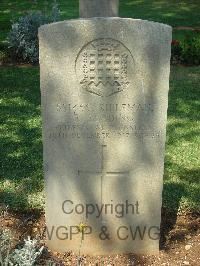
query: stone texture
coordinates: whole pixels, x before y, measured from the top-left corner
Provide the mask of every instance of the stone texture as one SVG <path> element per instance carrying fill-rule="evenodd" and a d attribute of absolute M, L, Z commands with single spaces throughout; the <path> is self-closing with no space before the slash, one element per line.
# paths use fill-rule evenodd
<path fill-rule="evenodd" d="M 82 18 L 101 17 L 116 17 L 118 16 L 119 4 L 119 0 L 79 0 L 79 16 Z"/>
<path fill-rule="evenodd" d="M 139 20 L 116 18 L 96 18 L 65 21 L 43 26 L 39 30 L 42 108 L 43 126 L 44 161 L 46 197 L 46 217 L 48 229 L 52 234 L 52 238 L 48 242 L 48 246 L 54 250 L 66 252 L 68 250 L 83 254 L 104 254 L 133 252 L 138 253 L 157 253 L 159 248 L 159 241 L 157 235 L 160 226 L 163 178 L 164 154 L 168 98 L 171 42 L 171 27 L 163 24 Z M 85 214 L 65 213 L 71 211 L 71 204 L 63 205 L 64 200 L 70 200 L 74 203 L 73 208 L 77 204 L 110 204 L 107 208 L 107 213 L 96 219 L 97 213 L 86 218 Z M 92 233 L 87 235 L 81 242 L 82 233 L 69 226 L 78 226 L 82 224 L 92 227 Z M 120 218 L 120 204 L 126 202 L 134 204 L 134 211 L 129 205 L 127 214 Z M 99 235 L 103 225 L 109 235 L 109 239 L 101 240 Z M 144 237 L 134 237 L 137 225 Z M 70 239 L 70 227 L 75 234 Z M 117 207 L 111 211 L 112 204 Z M 81 205 L 77 210 L 81 213 Z"/>

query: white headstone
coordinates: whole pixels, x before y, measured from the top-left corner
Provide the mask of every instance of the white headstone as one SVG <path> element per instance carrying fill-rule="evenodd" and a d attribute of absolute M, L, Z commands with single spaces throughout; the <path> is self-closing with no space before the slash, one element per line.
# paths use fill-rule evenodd
<path fill-rule="evenodd" d="M 79 0 L 79 13 L 81 18 L 100 17 L 116 17 L 118 16 L 119 4 L 119 0 Z"/>
<path fill-rule="evenodd" d="M 170 62 L 171 27 L 163 24 L 139 20 L 118 18 L 95 18 L 65 21 L 43 26 L 39 30 L 42 107 L 45 181 L 46 195 L 46 219 L 49 235 L 47 235 L 49 248 L 64 252 L 71 250 L 85 254 L 105 254 L 134 252 L 139 253 L 154 253 L 159 251 L 159 232 L 161 213 L 164 155 L 168 98 Z M 84 233 L 77 229 L 86 224 Z"/>

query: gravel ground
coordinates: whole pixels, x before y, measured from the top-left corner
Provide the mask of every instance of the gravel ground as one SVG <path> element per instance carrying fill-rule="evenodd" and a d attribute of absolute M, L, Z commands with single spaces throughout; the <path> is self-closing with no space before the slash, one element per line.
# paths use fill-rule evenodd
<path fill-rule="evenodd" d="M 178 265 L 180 266 L 189 265 L 196 266 L 200 265 L 200 214 L 186 214 L 177 216 L 163 211 L 162 216 L 160 251 L 159 256 L 137 256 L 133 254 L 120 254 L 109 256 L 85 256 L 79 257 L 74 253 L 69 251 L 64 254 L 53 252 L 45 248 L 42 256 L 36 265 L 47 265 L 47 261 L 53 261 L 55 265 L 86 266 L 130 266 L 141 265 L 148 266 L 152 265 L 174 266 Z M 0 217 L 0 227 L 4 229 L 10 229 L 14 237 L 13 246 L 22 243 L 24 238 L 30 235 L 33 237 L 40 235 L 40 241 L 41 245 L 45 245 L 45 237 L 43 233 L 45 228 L 45 218 L 43 213 L 16 213 L 5 211 Z"/>

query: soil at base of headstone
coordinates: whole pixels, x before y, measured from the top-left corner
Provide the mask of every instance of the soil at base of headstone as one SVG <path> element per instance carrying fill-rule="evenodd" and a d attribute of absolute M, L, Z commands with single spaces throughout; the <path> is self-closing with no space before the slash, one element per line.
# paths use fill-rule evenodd
<path fill-rule="evenodd" d="M 55 265 L 62 265 L 101 266 L 133 266 L 137 265 L 146 266 L 150 265 L 154 266 L 161 265 L 165 266 L 188 265 L 196 266 L 200 264 L 200 214 L 196 213 L 177 215 L 163 211 L 162 214 L 161 237 L 160 246 L 160 251 L 158 256 L 137 256 L 133 254 L 118 254 L 107 256 L 79 256 L 70 251 L 66 251 L 66 253 L 62 254 L 50 251 L 47 247 L 44 250 L 43 254 L 36 265 L 47 265 L 47 261 L 54 261 Z M 45 217 L 43 213 L 37 213 L 33 212 L 29 213 L 21 213 L 6 211 L 1 211 L 0 222 L 0 229 L 10 229 L 14 237 L 13 248 L 20 244 L 23 244 L 23 240 L 29 236 L 33 238 L 39 237 L 41 245 L 45 245 Z"/>

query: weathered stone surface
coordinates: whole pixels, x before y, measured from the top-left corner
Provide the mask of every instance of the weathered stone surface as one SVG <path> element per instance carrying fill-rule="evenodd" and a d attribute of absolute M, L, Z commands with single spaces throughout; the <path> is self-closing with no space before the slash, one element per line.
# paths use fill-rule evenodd
<path fill-rule="evenodd" d="M 119 4 L 119 0 L 79 0 L 79 14 L 81 18 L 101 17 L 116 17 L 118 16 Z"/>
<path fill-rule="evenodd" d="M 147 21 L 117 18 L 98 18 L 83 20 L 70 20 L 43 26 L 39 29 L 42 108 L 43 124 L 44 164 L 46 191 L 46 216 L 48 229 L 52 236 L 48 243 L 49 247 L 55 250 L 62 251 L 72 250 L 76 252 L 92 254 L 107 254 L 124 252 L 149 253 L 157 252 L 159 247 L 158 233 L 160 224 L 160 217 L 162 197 L 163 169 L 168 97 L 170 61 L 171 28 L 165 25 Z M 87 232 L 92 226 L 92 233 L 85 236 L 81 244 L 82 233 L 71 227 L 72 231 L 77 234 L 70 236 L 70 226 L 78 226 L 82 223 L 88 225 Z M 88 208 L 91 213 L 95 208 L 95 213 L 86 217 L 85 212 L 81 214 L 75 213 L 76 204 L 90 204 Z M 103 215 L 97 218 L 98 214 L 97 205 L 103 208 Z M 110 239 L 103 240 L 107 235 L 101 234 L 102 229 L 106 229 Z M 82 213 L 82 206 L 78 205 L 76 211 Z M 124 212 L 122 217 L 122 205 L 118 204 L 124 204 Z M 71 214 L 65 213 L 74 210 Z M 142 232 L 140 237 L 138 229 Z"/>

